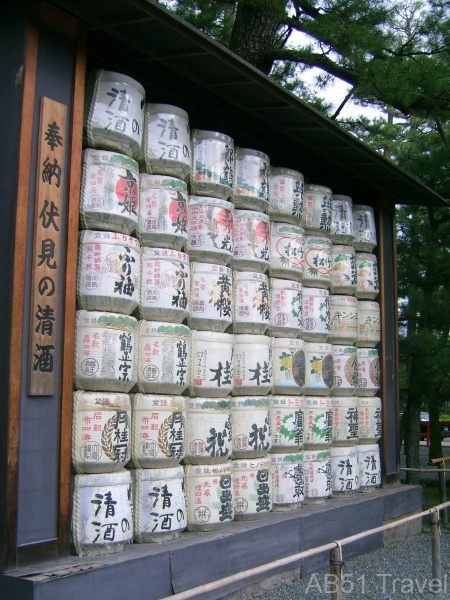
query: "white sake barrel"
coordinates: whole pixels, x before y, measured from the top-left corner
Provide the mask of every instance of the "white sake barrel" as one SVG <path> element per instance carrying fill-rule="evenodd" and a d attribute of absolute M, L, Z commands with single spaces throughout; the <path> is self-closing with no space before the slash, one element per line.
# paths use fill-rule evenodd
<path fill-rule="evenodd" d="M 92 231 L 84 231 L 79 233 L 79 243 L 77 281 L 77 296 L 80 308 L 87 310 L 106 311 L 130 315 L 137 306 L 139 298 L 140 284 L 140 246 L 138 240 L 127 235 L 112 232 Z"/>
<path fill-rule="evenodd" d="M 231 458 L 232 446 L 232 433 L 230 400 L 226 398 L 220 399 L 212 399 L 198 397 L 187 399 L 186 455 L 185 462 L 189 464 L 216 464 L 225 463 Z"/>
<path fill-rule="evenodd" d="M 349 196 L 332 194 L 331 205 L 332 212 L 330 236 L 333 244 L 352 244 L 355 236 L 354 232 L 353 213 L 353 204 L 352 200 Z"/>
<path fill-rule="evenodd" d="M 300 396 L 283 396 L 275 395 L 270 397 L 270 412 L 272 432 L 272 451 L 277 453 L 280 452 L 297 452 L 303 445 L 304 430 L 303 409 L 303 398 Z"/>
<path fill-rule="evenodd" d="M 210 196 L 226 200 L 233 194 L 234 176 L 234 143 L 232 138 L 222 133 L 205 130 L 194 129 L 191 136 L 193 157 L 190 181 L 191 194 L 202 196 Z"/>
<path fill-rule="evenodd" d="M 381 332 L 380 327 L 380 308 L 379 303 L 372 301 L 358 301 L 358 326 L 357 347 L 365 347 L 374 348 L 380 341 Z"/>
<path fill-rule="evenodd" d="M 337 294 L 354 295 L 356 291 L 357 287 L 356 256 L 353 246 L 336 245 L 332 245 L 332 275 L 330 289 L 332 294 Z"/>
<path fill-rule="evenodd" d="M 330 334 L 326 340 L 333 344 L 355 344 L 357 339 L 358 331 L 358 301 L 354 296 L 349 296 L 330 294 Z"/>
<path fill-rule="evenodd" d="M 82 229 L 87 229 L 113 231 L 130 235 L 137 227 L 139 204 L 139 168 L 137 162 L 125 155 L 98 149 L 85 149 L 83 153 L 83 163 L 80 198 L 80 221 Z"/>
<path fill-rule="evenodd" d="M 318 288 L 328 289 L 331 283 L 332 275 L 331 266 L 332 268 L 332 246 L 331 241 L 328 237 L 313 235 L 306 235 L 304 243 L 304 269 L 302 281 L 303 285 Z"/>
<path fill-rule="evenodd" d="M 322 450 L 313 450 L 309 449 L 303 451 L 303 459 L 304 495 L 304 505 L 320 504 L 326 502 L 327 499 L 331 497 L 332 493 L 331 460 L 331 453 L 330 449 Z"/>
<path fill-rule="evenodd" d="M 189 196 L 188 236 L 187 251 L 191 260 L 217 264 L 228 265 L 233 256 L 234 240 L 234 208 L 232 202 L 211 197 Z"/>
<path fill-rule="evenodd" d="M 377 349 L 367 348 L 357 348 L 358 372 L 358 383 L 356 391 L 356 395 L 361 396 L 375 396 L 381 386 L 380 362 Z"/>
<path fill-rule="evenodd" d="M 305 361 L 304 344 L 303 340 L 288 338 L 272 338 L 273 385 L 273 392 L 276 394 L 290 394 L 299 395 L 303 393 L 305 388 Z"/>
<path fill-rule="evenodd" d="M 353 217 L 355 238 L 353 244 L 357 252 L 362 252 L 371 253 L 377 244 L 376 228 L 373 208 L 365 205 L 353 205 Z"/>
<path fill-rule="evenodd" d="M 179 537 L 179 533 L 185 529 L 187 524 L 187 512 L 185 490 L 185 481 L 183 467 L 179 465 L 174 467 L 145 469 L 131 469 L 133 496 L 134 522 L 134 540 L 139 543 L 162 542 L 170 541 Z"/>
<path fill-rule="evenodd" d="M 272 437 L 270 417 L 270 402 L 268 397 L 254 397 L 244 397 L 232 398 L 231 403 L 232 433 L 233 431 L 232 457 L 237 459 L 244 458 L 257 458 L 266 456 L 272 446 Z"/>
<path fill-rule="evenodd" d="M 101 69 L 91 73 L 86 84 L 84 135 L 85 145 L 89 147 L 107 149 L 123 153 L 133 158 L 137 158 L 141 149 L 143 128 L 143 110 L 145 98 L 145 91 L 141 84 L 127 75 Z"/>
<path fill-rule="evenodd" d="M 97 556 L 115 553 L 123 550 L 126 544 L 132 543 L 133 533 L 133 511 L 131 481 L 130 472 L 124 469 L 116 473 L 75 475 L 73 479 L 72 512 L 72 539 L 76 553 L 80 556 Z"/>
<path fill-rule="evenodd" d="M 187 531 L 214 531 L 229 527 L 234 518 L 234 507 L 231 460 L 227 464 L 207 465 L 189 465 L 185 466 L 187 513 Z"/>
<path fill-rule="evenodd" d="M 303 400 L 304 432 L 304 448 L 311 449 L 327 448 L 331 445 L 332 439 L 332 401 L 331 397 L 312 396 L 305 396 Z"/>
<path fill-rule="evenodd" d="M 359 440 L 361 444 L 372 444 L 377 442 L 382 436 L 382 402 L 380 398 L 376 397 L 358 397 L 359 419 Z"/>
<path fill-rule="evenodd" d="M 302 302 L 303 317 L 302 324 L 302 339 L 309 342 L 326 342 L 331 333 L 330 312 L 330 295 L 328 290 L 317 288 L 307 287 L 303 287 Z"/>
<path fill-rule="evenodd" d="M 191 262 L 191 281 L 190 312 L 188 316 L 188 323 L 191 329 L 223 332 L 232 325 L 233 313 L 233 303 L 232 270 L 226 266 L 195 262 Z"/>
<path fill-rule="evenodd" d="M 77 311 L 75 329 L 74 384 L 77 389 L 95 391 L 115 391 L 128 393 L 137 382 L 138 344 L 138 322 L 134 317 L 111 313 L 107 313 L 92 311 Z"/>
<path fill-rule="evenodd" d="M 233 332 L 236 334 L 264 334 L 268 328 L 270 323 L 270 308 L 269 285 L 269 279 L 265 274 L 249 271 L 234 271 L 233 280 Z"/>
<path fill-rule="evenodd" d="M 334 384 L 333 361 L 333 346 L 330 344 L 305 342 L 305 393 L 309 395 L 330 395 Z"/>
<path fill-rule="evenodd" d="M 359 422 L 358 413 L 358 398 L 354 396 L 340 396 L 332 398 L 332 445 L 337 446 L 349 446 L 358 443 Z"/>
<path fill-rule="evenodd" d="M 237 521 L 255 520 L 267 517 L 272 509 L 272 484 L 270 464 L 270 457 L 259 459 L 244 459 L 232 461 L 232 465 L 234 498 L 234 519 Z"/>
<path fill-rule="evenodd" d="M 303 276 L 304 264 L 304 230 L 299 226 L 287 223 L 275 222 L 271 222 L 271 243 L 269 272 L 272 277 L 278 277 L 284 279 L 291 279 L 295 281 L 301 281 Z"/>
<path fill-rule="evenodd" d="M 167 104 L 146 103 L 144 109 L 144 126 L 141 155 L 139 159 L 145 166 L 145 172 L 163 175 L 170 175 L 186 181 L 190 173 L 191 167 L 190 146 L 191 148 L 189 120 L 188 114 L 181 108 Z"/>
<path fill-rule="evenodd" d="M 341 345 L 333 345 L 333 358 L 334 384 L 331 393 L 332 396 L 351 396 L 355 394 L 358 383 L 358 367 L 357 350 L 355 346 Z"/>
<path fill-rule="evenodd" d="M 137 234 L 143 246 L 161 247 L 180 250 L 186 245 L 188 237 L 188 199 L 186 183 L 180 179 L 164 175 L 140 173 L 140 204 Z"/>
<path fill-rule="evenodd" d="M 186 399 L 180 396 L 145 394 L 139 393 L 132 395 L 132 439 L 131 452 L 132 464 L 135 468 L 146 469 L 155 469 L 173 467 L 177 466 L 185 456 L 186 417 Z"/>
<path fill-rule="evenodd" d="M 234 254 L 232 262 L 232 266 L 235 270 L 246 271 L 265 272 L 269 266 L 270 258 L 270 220 L 268 216 L 261 212 L 235 209 L 234 218 Z"/>
<path fill-rule="evenodd" d="M 239 334 L 234 336 L 234 368 L 233 395 L 237 396 L 254 395 L 265 395 L 271 392 L 273 386 L 272 357 L 271 338 L 261 335 Z"/>
<path fill-rule="evenodd" d="M 139 313 L 141 319 L 150 320 L 165 320 L 180 324 L 189 314 L 190 282 L 190 273 L 189 256 L 180 251 L 163 248 L 155 248 L 143 247 L 141 255 L 141 265 Z"/>
<path fill-rule="evenodd" d="M 270 160 L 266 153 L 256 150 L 236 147 L 235 179 L 234 192 L 233 194 L 235 206 L 238 208 L 267 212 L 269 203 L 270 191 Z"/>
<path fill-rule="evenodd" d="M 299 509 L 304 499 L 304 483 L 302 461 L 303 455 L 299 453 L 284 454 L 276 452 L 269 455 L 271 462 L 272 494 L 273 498 L 273 511 L 289 511 Z"/>
<path fill-rule="evenodd" d="M 312 184 L 305 184 L 304 189 L 303 201 L 302 224 L 307 234 L 329 234 L 331 226 L 331 206 L 332 192 L 330 188 L 324 186 Z"/>
<path fill-rule="evenodd" d="M 104 392 L 94 392 L 76 391 L 73 395 L 72 436 L 72 463 L 76 473 L 106 473 L 118 471 L 124 467 L 130 459 L 131 437 L 131 407 L 130 398 L 127 394 Z"/>
<path fill-rule="evenodd" d="M 300 225 L 302 216 L 304 177 L 301 173 L 292 169 L 280 167 L 271 167 L 270 172 L 270 195 L 268 212 L 271 220 L 292 223 L 296 225 Z"/>
<path fill-rule="evenodd" d="M 139 359 L 137 385 L 140 392 L 151 394 L 167 394 L 180 395 L 188 388 L 190 367 L 190 343 L 191 333 L 188 327 L 167 322 L 149 321 L 139 321 Z"/>
<path fill-rule="evenodd" d="M 354 495 L 359 490 L 359 475 L 358 452 L 356 446 L 331 446 L 331 463 L 332 485 L 332 494 L 334 498 L 345 497 Z"/>
<path fill-rule="evenodd" d="M 356 297 L 361 300 L 374 300 L 380 292 L 379 284 L 378 265 L 377 258 L 374 254 L 366 253 L 356 253 L 356 266 L 357 280 Z"/>
<path fill-rule="evenodd" d="M 191 366 L 189 380 L 189 396 L 199 396 L 209 398 L 223 398 L 230 394 L 233 388 L 233 368 L 234 338 L 231 334 L 206 331 L 199 331 L 193 330 L 191 341 Z"/>
<path fill-rule="evenodd" d="M 287 337 L 296 338 L 301 336 L 302 330 L 302 316 L 303 312 L 302 297 L 302 292 L 303 288 L 301 283 L 289 280 L 273 278 L 269 278 L 270 296 L 270 319 L 269 334 L 274 337 Z"/>
<path fill-rule="evenodd" d="M 360 486 L 359 491 L 364 492 L 371 492 L 381 486 L 381 466 L 380 453 L 378 444 L 374 443 L 375 444 L 358 444 L 356 447 L 358 451 L 358 457 L 360 480 Z"/>

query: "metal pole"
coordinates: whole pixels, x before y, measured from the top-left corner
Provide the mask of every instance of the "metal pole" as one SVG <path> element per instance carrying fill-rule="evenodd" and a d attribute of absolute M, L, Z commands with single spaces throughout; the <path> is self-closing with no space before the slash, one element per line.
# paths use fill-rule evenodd
<path fill-rule="evenodd" d="M 344 563 L 342 559 L 342 547 L 340 543 L 336 541 L 337 547 L 330 551 L 330 568 L 331 600 L 342 600 L 342 571 Z"/>
<path fill-rule="evenodd" d="M 440 500 L 441 504 L 446 502 L 447 497 L 446 490 L 446 476 L 445 471 L 439 470 L 439 478 Z M 444 525 L 447 525 L 448 523 L 447 509 L 443 509 L 441 515 L 442 521 Z M 445 461 L 443 460 L 441 464 L 443 469 L 445 469 Z"/>
<path fill-rule="evenodd" d="M 431 547 L 432 555 L 432 574 L 433 580 L 436 580 L 440 582 L 440 588 L 434 593 L 441 594 L 442 592 L 442 577 L 441 554 L 439 519 L 439 510 L 436 508 L 430 512 Z"/>

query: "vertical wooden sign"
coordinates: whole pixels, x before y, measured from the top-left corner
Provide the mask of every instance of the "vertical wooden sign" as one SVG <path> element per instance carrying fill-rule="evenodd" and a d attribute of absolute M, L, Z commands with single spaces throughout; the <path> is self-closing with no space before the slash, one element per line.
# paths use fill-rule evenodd
<path fill-rule="evenodd" d="M 55 354 L 57 350 L 58 296 L 60 285 L 64 278 L 61 262 L 61 212 L 63 200 L 63 180 L 65 172 L 65 147 L 67 143 L 67 106 L 43 96 L 41 100 L 38 142 L 34 227 L 33 262 L 32 266 L 30 320 L 30 336 L 28 374 L 28 395 L 35 396 L 53 395 L 55 391 Z"/>

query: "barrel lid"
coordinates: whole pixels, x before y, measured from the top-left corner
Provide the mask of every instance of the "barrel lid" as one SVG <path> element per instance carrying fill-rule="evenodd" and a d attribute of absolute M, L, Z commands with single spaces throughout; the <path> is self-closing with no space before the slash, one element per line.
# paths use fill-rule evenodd
<path fill-rule="evenodd" d="M 301 283 L 291 280 L 287 280 L 279 278 L 269 278 L 270 283 L 273 289 L 291 289 L 297 291 L 302 291 L 303 287 Z"/>
<path fill-rule="evenodd" d="M 214 342 L 233 344 L 234 340 L 234 335 L 232 334 L 209 331 L 205 331 L 193 330 L 191 332 L 193 342 L 197 341 Z"/>
<path fill-rule="evenodd" d="M 116 313 L 80 310 L 76 312 L 76 324 L 78 327 L 83 326 L 99 326 L 108 329 L 126 330 L 130 331 L 137 332 L 138 328 L 138 321 L 134 317 Z"/>
<path fill-rule="evenodd" d="M 224 142 L 230 145 L 234 145 L 234 140 L 229 136 L 223 133 L 218 132 L 209 130 L 192 129 L 192 137 L 194 144 L 196 140 L 205 140 L 210 139 Z"/>
<path fill-rule="evenodd" d="M 78 474 L 74 476 L 74 483 L 76 488 L 89 487 L 97 487 L 115 485 L 131 485 L 131 479 L 130 470 L 122 469 L 116 472 L 99 474 Z"/>
<path fill-rule="evenodd" d="M 168 336 L 176 338 L 178 337 L 189 338 L 191 337 L 191 331 L 189 327 L 181 324 L 174 324 L 170 322 L 152 321 L 141 320 L 139 323 L 139 334 L 142 336 L 147 335 L 168 337 Z"/>
<path fill-rule="evenodd" d="M 145 103 L 145 112 L 148 114 L 156 114 L 160 113 L 167 114 L 173 114 L 183 118 L 187 121 L 189 120 L 188 113 L 181 108 L 173 105 L 161 103 Z"/>
<path fill-rule="evenodd" d="M 270 224 L 270 217 L 262 212 L 250 210 L 240 209 L 235 209 L 235 219 L 243 218 L 252 219 L 263 221 Z"/>
<path fill-rule="evenodd" d="M 235 345 L 238 344 L 253 344 L 257 345 L 260 344 L 268 346 L 272 345 L 271 344 L 271 338 L 267 336 L 263 335 L 251 334 L 234 334 L 234 341 Z"/>
<path fill-rule="evenodd" d="M 302 227 L 287 223 L 280 222 L 276 222 L 272 221 L 271 225 L 271 229 L 272 233 L 289 235 L 297 237 L 304 237 L 305 231 Z"/>
<path fill-rule="evenodd" d="M 127 75 L 121 73 L 99 69 L 97 72 L 97 78 L 101 79 L 105 81 L 111 81 L 119 83 L 123 85 L 127 85 L 131 87 L 135 87 L 139 91 L 141 95 L 145 97 L 145 90 L 143 86 L 136 80 L 132 78 Z"/>
<path fill-rule="evenodd" d="M 178 260 L 184 262 L 189 263 L 189 255 L 183 252 L 176 250 L 165 248 L 156 248 L 144 246 L 142 249 L 142 259 L 146 259 L 174 260 Z"/>
<path fill-rule="evenodd" d="M 304 180 L 304 177 L 302 173 L 293 169 L 282 167 L 273 167 L 273 165 L 270 169 L 270 176 L 278 176 L 282 175 L 287 177 L 291 177 L 302 181 Z"/>
<path fill-rule="evenodd" d="M 179 179 L 168 175 L 164 175 L 141 173 L 140 176 L 140 191 L 157 188 L 185 192 L 187 195 L 187 183 Z"/>
<path fill-rule="evenodd" d="M 352 198 L 349 196 L 345 195 L 341 195 L 333 194 L 332 196 L 332 200 L 335 201 L 344 201 L 348 202 L 352 204 Z"/>
<path fill-rule="evenodd" d="M 135 238 L 122 233 L 105 231 L 87 230 L 82 230 L 79 234 L 79 244 L 100 244 L 102 243 L 107 244 L 133 247 L 138 250 L 140 249 L 140 242 Z"/>
<path fill-rule="evenodd" d="M 246 148 L 236 147 L 236 160 L 243 159 L 246 155 L 251 156 L 255 156 L 260 158 L 269 162 L 269 156 L 265 153 L 261 151 L 253 149 Z"/>
<path fill-rule="evenodd" d="M 200 204 L 211 205 L 217 206 L 234 212 L 234 206 L 232 202 L 223 199 L 212 197 L 201 196 L 193 195 L 189 195 L 189 206 L 192 206 Z"/>
<path fill-rule="evenodd" d="M 124 168 L 133 171 L 137 174 L 139 173 L 139 164 L 132 158 L 120 153 L 112 151 L 100 149 L 86 148 L 82 154 L 84 164 L 88 165 L 91 164 L 101 164 Z"/>
<path fill-rule="evenodd" d="M 322 194 L 332 195 L 332 190 L 328 187 L 316 184 L 305 184 L 304 188 L 304 192 L 306 193 L 311 192 L 324 193 Z"/>

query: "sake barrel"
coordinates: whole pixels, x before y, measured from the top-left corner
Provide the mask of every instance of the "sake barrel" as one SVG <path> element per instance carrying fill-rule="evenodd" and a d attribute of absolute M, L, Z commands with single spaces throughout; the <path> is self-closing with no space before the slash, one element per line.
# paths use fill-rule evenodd
<path fill-rule="evenodd" d="M 352 344 L 356 343 L 358 332 L 358 302 L 355 297 L 349 296 L 330 294 L 330 334 L 326 340 L 333 344 Z"/>
<path fill-rule="evenodd" d="M 84 137 L 85 145 L 92 148 L 100 148 L 120 152 L 133 158 L 137 158 L 141 149 L 143 126 L 143 110 L 145 98 L 145 91 L 141 84 L 127 75 L 101 69 L 91 73 L 87 79 L 85 105 Z"/>
<path fill-rule="evenodd" d="M 305 359 L 304 344 L 303 340 L 288 338 L 272 338 L 273 385 L 273 392 L 276 394 L 288 394 L 299 395 L 303 393 L 305 388 Z"/>
<path fill-rule="evenodd" d="M 333 361 L 333 346 L 329 344 L 305 342 L 305 393 L 309 395 L 322 395 L 326 396 L 330 395 L 334 384 Z"/>
<path fill-rule="evenodd" d="M 330 233 L 331 223 L 331 207 L 332 193 L 331 189 L 325 186 L 313 184 L 305 184 L 304 189 L 302 219 L 302 224 L 307 234 L 317 234 Z"/>
<path fill-rule="evenodd" d="M 332 496 L 335 498 L 352 496 L 359 490 L 359 476 L 358 453 L 356 446 L 331 446 L 331 464 L 332 486 Z"/>
<path fill-rule="evenodd" d="M 170 175 L 184 180 L 188 178 L 191 168 L 190 143 L 190 130 L 188 113 L 179 107 L 167 104 L 147 103 L 144 108 L 144 126 L 141 155 L 139 159 L 143 164 L 147 173 L 155 173 L 161 175 Z"/>
<path fill-rule="evenodd" d="M 291 279 L 295 281 L 301 281 L 303 276 L 304 264 L 304 230 L 300 227 L 289 223 L 275 222 L 271 222 L 271 242 L 269 272 L 271 276 L 286 279 Z"/>
<path fill-rule="evenodd" d="M 74 382 L 76 388 L 81 390 L 129 392 L 136 383 L 137 375 L 138 322 L 134 317 L 113 313 L 106 313 L 95 311 L 77 311 L 75 329 Z"/>
<path fill-rule="evenodd" d="M 321 288 L 303 287 L 302 302 L 303 319 L 302 322 L 302 339 L 309 342 L 326 342 L 329 337 L 331 332 L 330 309 L 330 296 L 329 291 Z"/>
<path fill-rule="evenodd" d="M 271 462 L 272 496 L 273 494 L 273 511 L 278 512 L 283 512 L 295 510 L 301 507 L 304 497 L 304 482 L 302 461 L 303 455 L 299 453 L 290 453 L 286 454 L 277 452 L 269 455 Z"/>
<path fill-rule="evenodd" d="M 76 553 L 80 556 L 97 556 L 115 553 L 123 550 L 126 544 L 131 543 L 133 536 L 133 513 L 131 480 L 130 471 L 122 470 L 115 473 L 99 474 L 79 474 L 74 476 L 72 486 L 72 539 Z"/>
<path fill-rule="evenodd" d="M 361 444 L 374 444 L 382 437 L 382 402 L 380 398 L 376 397 L 358 397 L 359 423 L 359 440 Z"/>
<path fill-rule="evenodd" d="M 301 283 L 289 280 L 274 278 L 269 278 L 270 298 L 270 324 L 268 332 L 272 337 L 295 338 L 300 337 L 302 332 L 302 317 L 303 313 L 302 296 L 302 292 L 303 288 Z"/>
<path fill-rule="evenodd" d="M 272 221 L 278 221 L 291 223 L 298 226 L 301 222 L 303 201 L 304 179 L 303 175 L 299 172 L 292 169 L 280 167 L 270 167 L 270 189 L 268 213 Z"/>
<path fill-rule="evenodd" d="M 318 288 L 328 289 L 331 283 L 332 275 L 331 266 L 332 268 L 332 259 L 331 250 L 332 246 L 331 241 L 328 237 L 315 235 L 306 235 L 304 243 L 304 270 L 302 280 L 303 285 Z"/>
<path fill-rule="evenodd" d="M 232 472 L 234 496 L 234 520 L 241 521 L 255 520 L 267 517 L 272 509 L 272 482 L 270 468 L 270 457 L 258 459 L 244 459 L 232 461 Z"/>
<path fill-rule="evenodd" d="M 359 252 L 371 253 L 377 244 L 376 228 L 375 225 L 374 212 L 372 207 L 365 205 L 353 205 L 353 217 L 355 238 L 353 242 L 356 251 Z"/>
<path fill-rule="evenodd" d="M 334 384 L 331 393 L 332 396 L 351 396 L 355 394 L 358 383 L 358 365 L 357 350 L 355 346 L 341 345 L 333 345 L 333 358 Z"/>
<path fill-rule="evenodd" d="M 210 398 L 223 398 L 231 393 L 233 386 L 233 365 L 234 343 L 233 335 L 207 331 L 199 331 L 193 330 L 191 344 L 191 366 L 189 380 L 189 395 Z"/>
<path fill-rule="evenodd" d="M 358 398 L 354 396 L 340 397 L 333 397 L 331 402 L 332 408 L 332 444 L 335 446 L 349 446 L 358 443 L 359 424 L 358 411 Z"/>
<path fill-rule="evenodd" d="M 358 348 L 357 352 L 358 368 L 358 383 L 356 393 L 359 396 L 374 396 L 380 388 L 381 384 L 380 362 L 377 349 L 373 348 Z"/>
<path fill-rule="evenodd" d="M 369 301 L 358 301 L 358 327 L 357 346 L 373 348 L 380 342 L 380 337 L 381 333 L 380 328 L 380 307 L 377 302 Z"/>
<path fill-rule="evenodd" d="M 232 325 L 233 313 L 233 300 L 232 269 L 225 266 L 205 263 L 191 262 L 191 281 L 190 312 L 188 316 L 188 323 L 191 329 L 223 332 Z"/>
<path fill-rule="evenodd" d="M 336 245 L 332 245 L 332 274 L 330 288 L 332 294 L 354 295 L 357 288 L 357 281 L 356 258 L 355 250 L 352 246 Z"/>
<path fill-rule="evenodd" d="M 155 469 L 173 467 L 177 466 L 185 456 L 186 417 L 186 400 L 181 396 L 175 396 L 159 394 L 144 394 L 138 393 L 131 396 L 132 400 L 132 424 L 131 465 L 140 469 Z"/>
<path fill-rule="evenodd" d="M 187 389 L 189 381 L 191 332 L 188 327 L 167 322 L 147 321 L 139 321 L 139 359 L 137 383 L 138 388 L 141 393 L 179 395 Z"/>
<path fill-rule="evenodd" d="M 183 180 L 166 175 L 160 175 L 140 173 L 140 203 L 137 234 L 143 246 L 161 247 L 180 250 L 186 245 L 188 237 L 188 204 L 187 185 Z"/>
<path fill-rule="evenodd" d="M 356 447 L 358 451 L 358 457 L 360 480 L 359 492 L 370 492 L 375 490 L 381 486 L 381 464 L 379 446 L 376 444 L 358 444 Z"/>
<path fill-rule="evenodd" d="M 265 274 L 248 271 L 235 271 L 233 277 L 233 332 L 236 334 L 264 334 L 268 328 L 270 323 L 270 314 L 269 279 Z"/>
<path fill-rule="evenodd" d="M 79 235 L 78 269 L 77 274 L 77 296 L 79 305 L 83 310 L 100 311 L 106 311 L 130 315 L 137 306 L 139 298 L 140 284 L 140 246 L 138 240 L 126 235 L 113 232 L 91 231 L 84 230 Z"/>
<path fill-rule="evenodd" d="M 231 399 L 231 410 L 233 441 L 232 448 L 232 456 L 237 459 L 244 458 L 259 458 L 267 455 L 272 446 L 272 437 L 270 417 L 270 402 L 268 397 L 254 397 L 240 397 Z"/>
<path fill-rule="evenodd" d="M 273 374 L 272 357 L 271 338 L 261 335 L 240 334 L 234 336 L 234 378 L 232 395 L 239 396 L 266 395 L 272 390 L 273 384 Z"/>
<path fill-rule="evenodd" d="M 226 398 L 211 398 L 196 397 L 187 399 L 186 455 L 185 462 L 189 464 L 217 464 L 226 463 L 231 458 L 232 446 L 232 433 L 230 400 Z"/>
<path fill-rule="evenodd" d="M 191 137 L 193 157 L 190 181 L 191 193 L 200 196 L 210 196 L 226 200 L 233 194 L 234 176 L 234 143 L 232 138 L 222 133 L 213 131 L 193 129 Z"/>
<path fill-rule="evenodd" d="M 143 247 L 141 255 L 141 267 L 139 307 L 139 314 L 141 319 L 150 320 L 165 320 L 180 324 L 189 315 L 190 283 L 190 273 L 189 256 L 181 251 L 171 249 Z"/>
<path fill-rule="evenodd" d="M 267 212 L 269 203 L 270 189 L 270 160 L 267 154 L 258 150 L 237 147 L 236 152 L 234 193 L 233 194 L 235 206 L 238 208 Z"/>
<path fill-rule="evenodd" d="M 327 448 L 331 445 L 332 439 L 332 399 L 329 397 L 309 396 L 305 396 L 303 400 L 304 428 L 304 448 L 309 449 Z"/>
<path fill-rule="evenodd" d="M 246 271 L 265 272 L 269 266 L 270 258 L 270 220 L 268 216 L 261 212 L 236 209 L 234 223 L 234 251 L 232 263 L 232 267 L 237 270 Z"/>
<path fill-rule="evenodd" d="M 214 531 L 229 527 L 234 518 L 234 505 L 231 461 L 225 464 L 205 465 L 189 465 L 185 466 L 187 513 L 187 531 Z"/>
<path fill-rule="evenodd" d="M 118 471 L 126 465 L 130 458 L 131 436 L 131 407 L 130 398 L 127 394 L 106 392 L 94 392 L 76 391 L 73 395 L 72 434 L 72 464 L 76 472 L 89 474 L 98 473 L 108 473 Z"/>
<path fill-rule="evenodd" d="M 87 229 L 113 231 L 129 235 L 137 228 L 139 204 L 139 168 L 137 162 L 125 155 L 98 149 L 87 149 L 83 151 L 80 202 L 80 221 L 82 229 Z"/>
<path fill-rule="evenodd" d="M 374 254 L 368 253 L 356 253 L 356 268 L 357 278 L 356 297 L 361 300 L 374 300 L 377 296 L 380 290 L 379 285 L 378 265 L 377 258 Z"/>
<path fill-rule="evenodd" d="M 134 522 L 134 540 L 139 543 L 147 543 L 154 542 L 158 543 L 170 541 L 179 537 L 180 532 L 187 527 L 187 514 L 184 471 L 182 466 L 178 465 L 173 467 L 145 469 L 131 469 L 133 496 Z"/>
<path fill-rule="evenodd" d="M 228 265 L 233 256 L 234 240 L 234 208 L 231 202 L 211 197 L 189 196 L 188 236 L 187 251 L 191 260 L 217 264 Z"/>
<path fill-rule="evenodd" d="M 287 453 L 291 452 L 296 453 L 303 445 L 304 430 L 303 411 L 303 398 L 300 396 L 289 396 L 275 395 L 270 397 L 270 413 L 273 443 L 272 446 L 272 452 L 279 453 Z"/>
<path fill-rule="evenodd" d="M 337 195 L 333 194 L 331 201 L 331 210 L 332 214 L 330 236 L 333 244 L 340 244 L 351 245 L 355 237 L 353 218 L 353 203 L 351 197 L 344 195 Z"/>
<path fill-rule="evenodd" d="M 330 449 L 318 450 L 304 449 L 303 454 L 304 499 L 303 505 L 311 505 L 324 503 L 332 494 L 331 457 L 331 453 Z"/>

